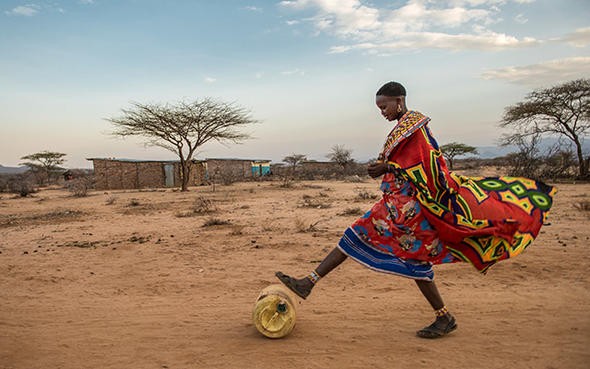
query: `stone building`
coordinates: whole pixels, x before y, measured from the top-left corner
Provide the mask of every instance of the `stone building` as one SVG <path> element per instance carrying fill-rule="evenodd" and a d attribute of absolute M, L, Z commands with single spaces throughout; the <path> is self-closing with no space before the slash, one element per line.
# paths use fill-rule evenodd
<path fill-rule="evenodd" d="M 181 177 L 180 162 L 172 160 L 165 161 L 151 160 L 118 159 L 112 158 L 88 158 L 93 162 L 95 182 L 95 188 L 99 190 L 130 189 L 172 187 L 178 187 L 181 183 Z M 205 177 L 205 171 L 203 163 L 198 161 L 192 161 L 191 175 L 192 179 L 188 185 L 194 185 L 202 183 Z"/>
<path fill-rule="evenodd" d="M 95 182 L 95 189 L 100 190 L 129 189 L 175 187 L 181 187 L 181 169 L 179 160 L 141 160 L 106 158 L 88 158 L 93 162 Z M 232 182 L 270 174 L 270 160 L 232 159 L 209 158 L 204 160 L 192 160 L 191 166 L 189 186 L 208 184 L 213 180 L 221 182 Z"/>

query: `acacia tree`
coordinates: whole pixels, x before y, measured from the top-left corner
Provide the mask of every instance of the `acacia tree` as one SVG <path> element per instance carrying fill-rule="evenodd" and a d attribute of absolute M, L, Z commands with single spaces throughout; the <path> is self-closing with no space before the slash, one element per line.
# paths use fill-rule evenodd
<path fill-rule="evenodd" d="M 158 146 L 174 152 L 179 157 L 182 177 L 181 186 L 182 191 L 187 191 L 191 168 L 190 164 L 197 149 L 209 141 L 213 140 L 223 143 L 231 142 L 239 143 L 246 139 L 250 138 L 250 135 L 239 131 L 240 127 L 257 122 L 247 110 L 232 103 L 221 102 L 208 98 L 187 102 L 179 102 L 175 104 L 150 104 L 132 103 L 132 109 L 122 109 L 122 116 L 108 119 L 115 127 L 113 135 L 122 137 L 133 136 L 139 136 L 147 139 L 147 145 Z"/>
<path fill-rule="evenodd" d="M 509 145 L 517 142 L 525 137 L 537 134 L 546 135 L 555 135 L 566 138 L 575 144 L 578 166 L 578 176 L 583 177 L 588 176 L 588 168 L 583 155 L 582 145 L 583 139 L 590 131 L 590 79 L 579 79 L 549 88 L 535 90 L 525 97 L 525 101 L 507 107 L 502 120 L 499 126 L 509 128 L 513 131 L 502 138 L 502 144 Z"/>
<path fill-rule="evenodd" d="M 343 171 L 345 170 L 348 165 L 354 162 L 352 158 L 352 150 L 344 148 L 344 145 L 334 145 L 331 149 L 331 153 L 328 154 L 327 157 L 331 161 L 336 163 L 341 166 Z"/>
<path fill-rule="evenodd" d="M 475 147 L 460 143 L 452 142 L 441 146 L 440 148 L 444 157 L 449 163 L 450 169 L 453 169 L 454 158 L 458 156 L 467 155 L 467 154 L 478 155 L 478 151 Z"/>
<path fill-rule="evenodd" d="M 294 178 L 295 174 L 296 168 L 300 166 L 303 162 L 307 160 L 307 156 L 302 154 L 291 154 L 291 155 L 284 157 L 282 160 L 290 166 L 292 175 Z"/>
<path fill-rule="evenodd" d="M 36 153 L 21 157 L 21 160 L 27 160 L 20 164 L 29 167 L 41 185 L 46 179 L 48 185 L 51 182 L 52 174 L 64 169 L 60 167 L 65 161 L 64 157 L 68 154 L 56 152 L 51 152 L 46 150 L 41 152 Z"/>

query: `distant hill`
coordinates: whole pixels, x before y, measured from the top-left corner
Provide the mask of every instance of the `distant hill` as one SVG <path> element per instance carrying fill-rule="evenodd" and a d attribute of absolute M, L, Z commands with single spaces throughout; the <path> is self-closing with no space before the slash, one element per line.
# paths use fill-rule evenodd
<path fill-rule="evenodd" d="M 17 167 L 7 167 L 0 165 L 0 174 L 18 174 L 26 172 L 29 168 L 25 166 Z"/>

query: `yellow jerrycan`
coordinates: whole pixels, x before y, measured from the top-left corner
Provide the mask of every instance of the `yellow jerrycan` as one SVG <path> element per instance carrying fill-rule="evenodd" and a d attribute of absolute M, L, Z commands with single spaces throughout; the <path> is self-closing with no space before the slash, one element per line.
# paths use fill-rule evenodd
<path fill-rule="evenodd" d="M 257 330 L 266 337 L 273 338 L 281 338 L 286 336 L 293 330 L 296 320 L 296 313 L 294 301 L 296 301 L 292 293 L 288 288 L 281 284 L 272 284 L 262 290 L 258 297 L 254 307 L 252 316 L 253 322 Z"/>

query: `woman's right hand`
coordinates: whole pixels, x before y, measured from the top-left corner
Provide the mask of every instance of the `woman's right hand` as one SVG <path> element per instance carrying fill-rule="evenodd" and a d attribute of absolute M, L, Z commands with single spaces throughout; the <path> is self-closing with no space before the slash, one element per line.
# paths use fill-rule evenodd
<path fill-rule="evenodd" d="M 380 162 L 376 162 L 368 165 L 367 171 L 369 175 L 373 178 L 376 178 L 386 173 L 388 169 L 388 167 L 387 163 Z"/>

